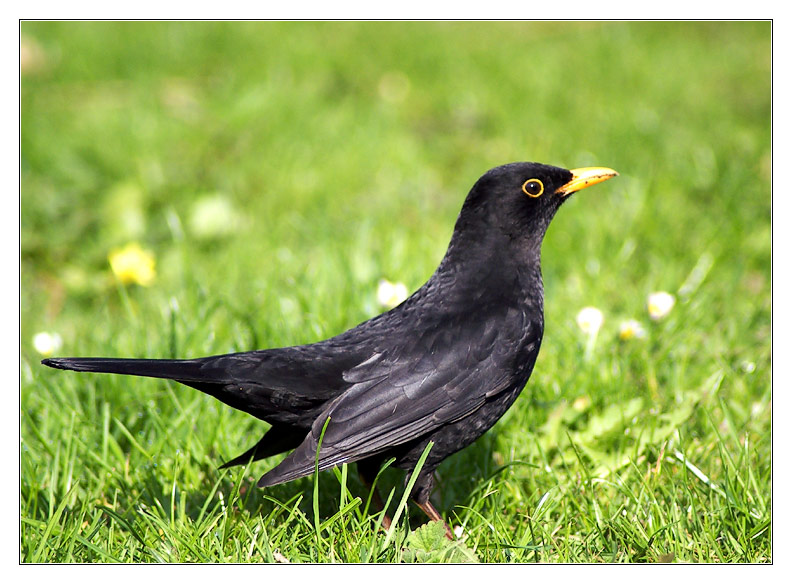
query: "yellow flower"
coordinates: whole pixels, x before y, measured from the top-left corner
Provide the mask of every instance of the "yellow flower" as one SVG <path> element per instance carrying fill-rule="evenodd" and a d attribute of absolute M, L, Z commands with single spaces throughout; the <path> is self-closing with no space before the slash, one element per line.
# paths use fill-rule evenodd
<path fill-rule="evenodd" d="M 37 352 L 46 357 L 50 356 L 59 350 L 62 345 L 62 339 L 58 333 L 40 332 L 33 336 L 33 346 Z"/>
<path fill-rule="evenodd" d="M 572 404 L 573 409 L 579 412 L 585 411 L 591 404 L 591 398 L 585 394 L 584 396 L 580 396 L 575 399 Z"/>
<path fill-rule="evenodd" d="M 604 321 L 603 313 L 598 309 L 594 307 L 586 307 L 581 309 L 577 316 L 577 323 L 581 330 L 587 335 L 592 336 L 596 336 Z"/>
<path fill-rule="evenodd" d="M 408 291 L 406 285 L 402 283 L 393 283 L 382 278 L 379 282 L 377 292 L 377 300 L 380 305 L 389 309 L 395 307 L 406 299 L 408 295 Z"/>
<path fill-rule="evenodd" d="M 632 319 L 621 323 L 619 331 L 619 338 L 622 340 L 629 340 L 634 338 L 639 339 L 646 337 L 646 332 L 641 323 Z"/>
<path fill-rule="evenodd" d="M 653 293 L 648 296 L 647 307 L 650 317 L 654 320 L 658 320 L 669 314 L 675 303 L 675 298 L 670 294 L 663 291 Z"/>
<path fill-rule="evenodd" d="M 155 260 L 152 252 L 142 249 L 138 243 L 133 242 L 122 248 L 112 250 L 108 256 L 112 271 L 122 284 L 136 283 L 143 286 L 151 285 L 155 277 Z"/>

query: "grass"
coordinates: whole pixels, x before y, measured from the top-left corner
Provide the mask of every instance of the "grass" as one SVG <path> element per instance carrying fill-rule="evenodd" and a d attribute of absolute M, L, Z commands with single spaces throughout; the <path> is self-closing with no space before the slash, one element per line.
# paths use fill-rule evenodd
<path fill-rule="evenodd" d="M 21 213 L 20 561 L 25 562 L 386 562 L 415 561 L 552 562 L 770 562 L 771 554 L 770 23 L 756 23 L 63 23 L 23 22 Z M 387 536 L 354 469 L 343 468 L 261 491 L 254 482 L 276 459 L 222 472 L 216 467 L 257 440 L 264 425 L 195 391 L 160 380 L 63 373 L 42 368 L 31 338 L 42 330 L 60 335 L 59 355 L 186 357 L 312 342 L 333 335 L 377 313 L 376 286 L 381 277 L 419 288 L 441 259 L 465 193 L 485 169 L 513 160 L 533 160 L 570 167 L 601 165 L 619 169 L 621 177 L 581 194 L 560 211 L 545 239 L 546 336 L 533 376 L 520 399 L 492 431 L 440 467 L 434 505 L 464 533 L 462 544 L 446 546 L 411 504 Z M 110 274 L 108 253 L 133 241 L 155 254 L 157 276 L 150 286 L 120 284 Z M 589 349 L 574 316 L 589 304 L 605 313 L 604 326 Z M 672 292 L 678 301 L 667 318 L 652 322 L 646 314 L 646 296 L 657 289 Z M 392 514 L 403 500 L 402 474 L 386 468 L 378 479 Z M 642 322 L 647 338 L 618 341 L 619 322 L 630 317 Z"/>

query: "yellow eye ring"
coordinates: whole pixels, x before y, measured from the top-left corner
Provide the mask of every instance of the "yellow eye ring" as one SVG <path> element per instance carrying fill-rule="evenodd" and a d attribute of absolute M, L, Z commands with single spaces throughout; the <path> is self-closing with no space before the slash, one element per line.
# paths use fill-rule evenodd
<path fill-rule="evenodd" d="M 522 189 L 525 194 L 533 198 L 536 198 L 542 195 L 544 191 L 544 186 L 542 182 L 538 179 L 528 179 L 522 186 Z"/>

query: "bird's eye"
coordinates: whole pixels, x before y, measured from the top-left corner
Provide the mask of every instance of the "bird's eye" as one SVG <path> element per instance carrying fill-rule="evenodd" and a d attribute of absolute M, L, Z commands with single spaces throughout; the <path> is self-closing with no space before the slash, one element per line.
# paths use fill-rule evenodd
<path fill-rule="evenodd" d="M 524 193 L 531 197 L 535 198 L 541 196 L 544 190 L 543 183 L 538 179 L 528 179 L 522 186 L 522 189 Z"/>

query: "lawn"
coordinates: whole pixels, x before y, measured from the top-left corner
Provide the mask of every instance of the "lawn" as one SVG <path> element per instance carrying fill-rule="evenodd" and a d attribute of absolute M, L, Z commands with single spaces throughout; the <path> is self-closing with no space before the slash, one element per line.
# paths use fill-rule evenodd
<path fill-rule="evenodd" d="M 22 23 L 21 132 L 20 553 L 21 562 L 770 562 L 771 553 L 771 24 L 767 22 L 194 23 Z M 447 545 L 414 505 L 403 506 L 394 530 L 386 535 L 353 466 L 263 490 L 254 483 L 278 458 L 220 472 L 217 467 L 258 440 L 265 424 L 184 386 L 159 380 L 58 372 L 39 365 L 42 356 L 192 357 L 313 342 L 338 333 L 382 311 L 376 292 L 382 278 L 417 290 L 442 258 L 464 196 L 478 177 L 491 167 L 521 159 L 569 167 L 608 166 L 621 176 L 577 195 L 559 211 L 543 244 L 546 334 L 533 376 L 515 405 L 487 435 L 440 466 L 433 502 L 462 537 Z M 138 283 L 115 276 L 108 257 L 131 243 L 154 262 Z M 402 501 L 403 473 L 387 468 L 378 481 L 393 514 Z M 647 296 L 660 290 L 674 295 L 672 310 L 656 320 L 647 313 Z M 597 334 L 584 333 L 575 320 L 583 307 L 596 307 L 605 317 Z M 633 318 L 640 334 L 623 340 L 620 326 Z"/>

